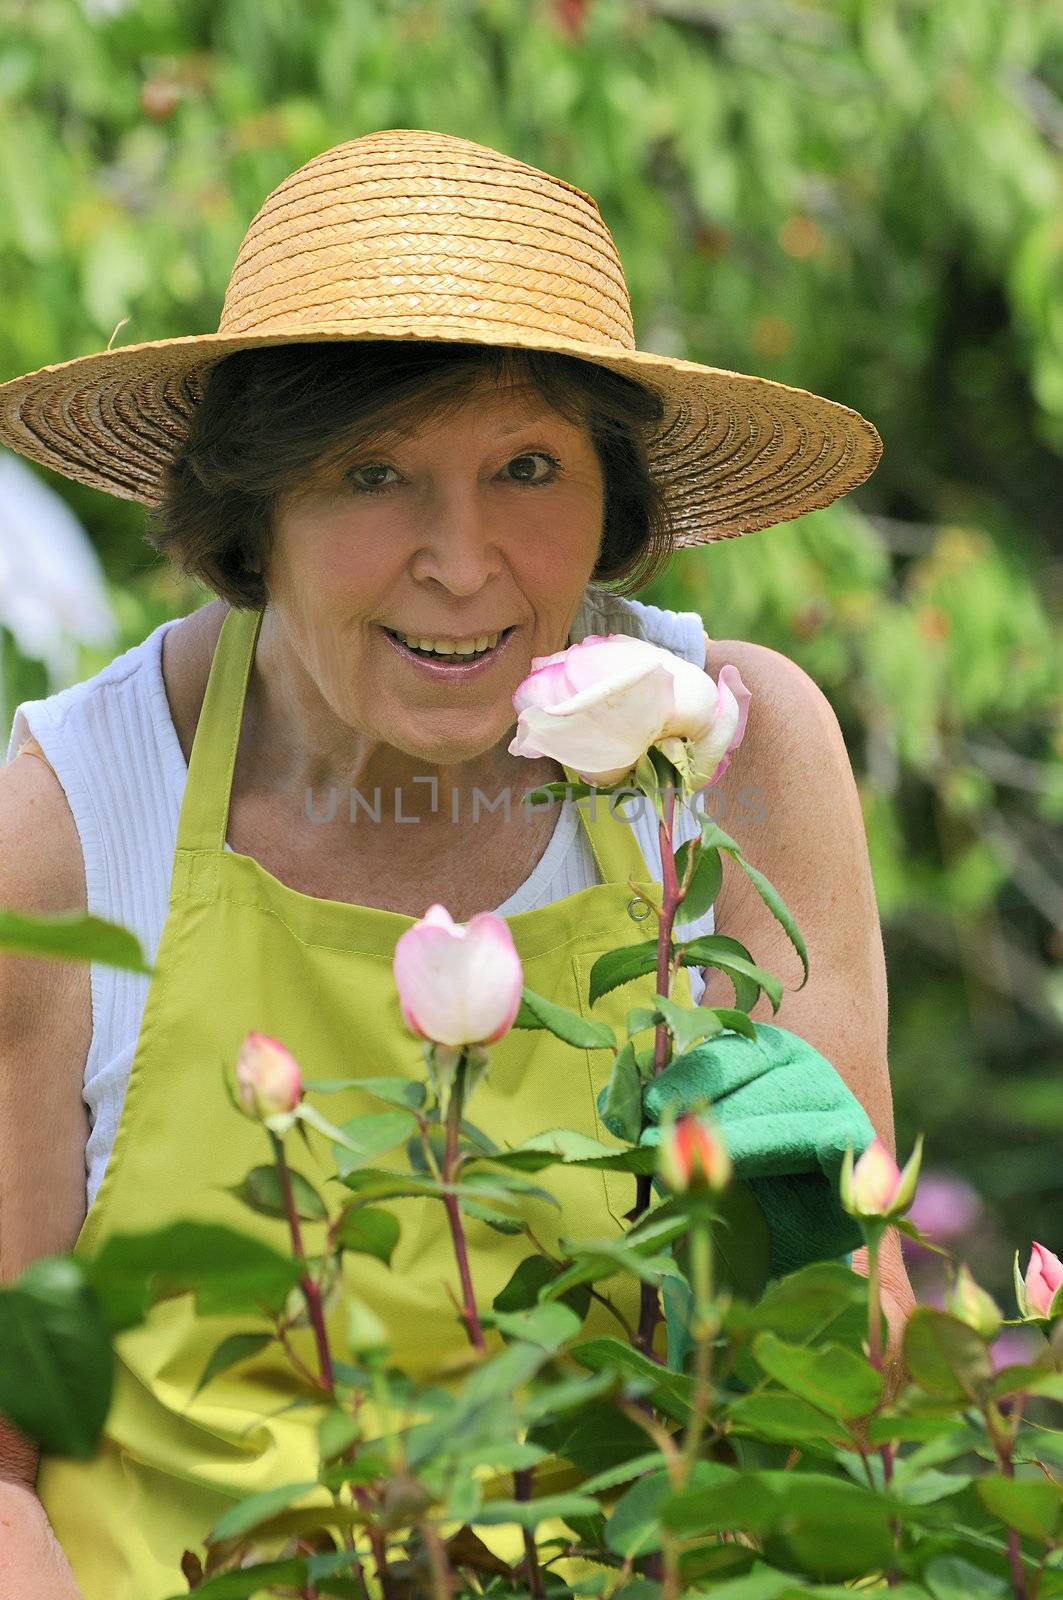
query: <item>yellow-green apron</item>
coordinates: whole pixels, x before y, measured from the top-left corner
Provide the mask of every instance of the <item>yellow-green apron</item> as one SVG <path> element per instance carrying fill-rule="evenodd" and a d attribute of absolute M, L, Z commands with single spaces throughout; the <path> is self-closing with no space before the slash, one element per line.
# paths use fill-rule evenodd
<path fill-rule="evenodd" d="M 271 1157 L 265 1132 L 231 1106 L 221 1080 L 249 1029 L 280 1038 L 312 1079 L 423 1074 L 421 1047 L 402 1022 L 391 967 L 395 943 L 414 918 L 304 894 L 281 883 L 252 858 L 224 849 L 235 757 L 262 612 L 231 610 L 220 633 L 193 747 L 178 829 L 169 905 L 113 1151 L 74 1251 L 93 1253 L 109 1235 L 155 1229 L 180 1218 L 229 1225 L 289 1252 L 286 1224 L 254 1214 L 225 1189 Z M 155 1600 L 184 1591 L 180 1556 L 195 1548 L 235 1497 L 316 1475 L 316 1408 L 275 1414 L 300 1388 L 276 1343 L 190 1397 L 211 1352 L 228 1334 L 256 1329 L 254 1317 L 194 1317 L 191 1295 L 156 1305 L 143 1325 L 120 1334 L 114 1400 L 97 1452 L 87 1463 L 45 1456 L 36 1488 L 87 1600 Z M 550 904 L 507 918 L 530 988 L 585 1014 L 589 971 L 602 951 L 653 936 L 628 879 L 661 902 L 631 826 L 600 797 L 579 804 L 602 882 Z M 394 1206 L 403 1230 L 390 1267 L 365 1255 L 344 1256 L 345 1281 L 385 1320 L 395 1363 L 416 1375 L 462 1351 L 466 1336 L 445 1290 L 457 1280 L 443 1207 L 436 1201 L 404 1200 Z M 469 1114 L 496 1142 L 514 1144 L 539 1131 L 562 1126 L 614 1143 L 597 1116 L 596 1098 L 610 1071 L 610 1052 L 574 1050 L 546 1031 L 518 1030 L 498 1042 Z M 529 1201 L 528 1216 L 542 1242 L 617 1233 L 634 1199 L 633 1177 L 556 1168 L 543 1175 L 563 1209 Z M 530 1249 L 528 1241 L 469 1220 L 470 1258 L 479 1304 L 488 1304 Z M 627 1009 L 650 1001 L 656 986 L 652 974 L 603 998 L 593 1010 L 623 1036 Z M 311 1133 L 312 1154 L 294 1137 L 286 1142 L 292 1165 L 321 1189 L 331 1168 L 326 1140 Z M 318 1102 L 332 1122 L 387 1109 L 354 1086 Z M 339 1303 L 329 1316 L 331 1348 L 346 1356 L 346 1318 Z M 297 1330 L 291 1343 L 316 1371 L 310 1330 Z M 303 1246 L 320 1250 L 324 1224 L 306 1223 Z M 596 1306 L 587 1331 L 617 1331 Z M 691 1003 L 685 969 L 673 996 Z M 344 1191 L 324 1186 L 334 1215 Z M 623 1280 L 609 1287 L 624 1300 Z"/>

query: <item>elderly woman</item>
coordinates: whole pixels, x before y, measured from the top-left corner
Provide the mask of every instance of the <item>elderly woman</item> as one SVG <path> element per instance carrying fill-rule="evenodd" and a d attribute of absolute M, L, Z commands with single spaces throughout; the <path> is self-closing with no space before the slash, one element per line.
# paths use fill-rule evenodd
<path fill-rule="evenodd" d="M 64 474 L 152 506 L 151 541 L 218 595 L 74 688 L 19 708 L 0 785 L 0 903 L 45 913 L 81 907 L 135 929 L 154 975 L 7 959 L 0 963 L 0 1174 L 5 1278 L 45 1253 L 94 1250 L 110 1236 L 188 1217 L 273 1233 L 224 1188 L 262 1158 L 261 1134 L 226 1102 L 221 1074 L 252 1027 L 281 1038 L 316 1079 L 412 1072 L 418 1053 L 400 1018 L 389 966 L 398 935 L 437 901 L 459 921 L 488 908 L 508 919 L 529 986 L 579 1010 L 594 957 L 641 934 L 635 886 L 660 887 L 660 846 L 648 819 L 518 803 L 530 787 L 566 777 L 558 762 L 512 755 L 513 694 L 534 661 L 592 634 L 631 633 L 716 673 L 734 663 L 754 699 L 743 749 L 718 784 L 718 814 L 791 906 L 807 942 L 812 974 L 805 986 L 787 937 L 728 857 L 716 906 L 695 928 L 725 930 L 792 986 L 773 1020 L 816 1046 L 845 1079 L 887 1144 L 891 1138 L 883 953 L 858 798 L 839 728 L 824 695 L 791 660 L 750 642 L 710 640 L 698 616 L 663 611 L 623 596 L 658 571 L 674 547 L 747 532 L 828 503 L 866 478 L 881 449 L 873 428 L 849 409 L 784 386 L 635 350 L 622 270 L 593 200 L 567 183 L 478 145 L 436 134 L 394 129 L 352 141 L 311 161 L 266 199 L 234 266 L 218 333 L 108 351 L 0 387 L 0 440 Z M 187 1298 L 167 1301 L 126 1337 L 105 1442 L 90 1463 L 44 1459 L 0 1425 L 5 1595 L 153 1600 L 178 1588 L 180 1552 L 200 1542 L 227 1497 L 302 1475 L 297 1414 L 276 1415 L 291 1386 L 263 1357 L 188 1399 L 225 1323 L 196 1324 Z M 475 1120 L 508 1140 L 560 1124 L 603 1137 L 596 1110 L 602 1051 L 578 1057 L 548 1034 L 523 1030 L 500 1041 Z M 423 1368 L 454 1352 L 463 1336 L 445 1297 L 440 1207 L 408 1211 L 392 1268 L 358 1257 L 358 1289 L 383 1308 L 398 1359 Z M 554 1188 L 585 1236 L 617 1229 L 631 1203 L 630 1180 L 582 1173 Z M 484 1293 L 496 1292 L 519 1258 L 518 1243 L 493 1233 L 472 1247 Z M 715 1006 L 732 1002 L 721 973 L 682 973 L 679 997 Z M 893 1322 L 902 1320 L 909 1293 L 896 1248 L 884 1257 Z M 339 1112 L 380 1109 L 354 1087 Z"/>

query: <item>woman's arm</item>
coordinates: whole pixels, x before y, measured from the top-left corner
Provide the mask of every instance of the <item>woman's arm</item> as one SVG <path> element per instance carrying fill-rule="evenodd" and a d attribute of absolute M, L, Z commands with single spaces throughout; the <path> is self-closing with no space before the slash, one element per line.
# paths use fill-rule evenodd
<path fill-rule="evenodd" d="M 834 1065 L 863 1106 L 886 1147 L 896 1152 L 887 1051 L 888 1004 L 885 959 L 859 795 L 837 718 L 826 696 L 802 668 L 777 651 L 741 640 L 710 641 L 706 634 L 706 669 L 714 678 L 727 661 L 737 666 L 752 696 L 745 736 L 724 776 L 705 796 L 705 810 L 741 847 L 746 859 L 770 879 L 795 917 L 808 951 L 809 981 L 797 992 L 803 971 L 797 953 L 741 868 L 724 852 L 721 889 L 715 905 L 717 928 L 747 946 L 757 963 L 782 978 L 784 993 L 776 1015 L 762 994 L 750 1016 L 786 1028 L 808 1041 Z M 914 1302 L 895 1229 L 883 1239 L 880 1263 L 886 1310 L 895 1341 Z M 715 968 L 706 968 L 705 1006 L 733 1005 L 731 982 Z M 854 1267 L 867 1272 L 866 1251 L 854 1253 Z"/>

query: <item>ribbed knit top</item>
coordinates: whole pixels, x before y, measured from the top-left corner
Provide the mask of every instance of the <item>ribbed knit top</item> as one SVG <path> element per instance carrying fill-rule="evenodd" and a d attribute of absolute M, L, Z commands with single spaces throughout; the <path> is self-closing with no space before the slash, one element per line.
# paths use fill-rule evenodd
<path fill-rule="evenodd" d="M 132 929 L 150 964 L 155 960 L 168 908 L 172 863 L 187 767 L 172 719 L 162 671 L 162 643 L 173 618 L 86 681 L 17 708 L 58 776 L 73 814 L 83 852 L 89 913 Z M 91 970 L 92 1034 L 84 1071 L 83 1097 L 89 1111 L 90 1131 L 86 1149 L 86 1195 L 91 1207 L 114 1142 L 147 996 L 148 977 L 93 963 Z M 570 631 L 569 644 L 593 634 L 620 633 L 645 638 L 696 664 L 705 662 L 702 617 L 658 608 L 590 586 Z M 599 874 L 575 805 L 568 801 L 557 808 L 557 821 L 544 851 L 526 880 L 494 911 L 505 916 L 539 907 L 598 883 Z M 653 808 L 631 802 L 625 807 L 654 881 L 661 882 L 661 855 Z M 700 920 L 676 925 L 681 935 L 714 931 L 712 908 Z M 676 844 L 692 836 L 695 825 L 685 809 L 677 809 Z M 705 988 L 699 970 L 688 970 L 695 1003 Z M 6 754 L 10 761 L 18 748 L 13 724 Z"/>

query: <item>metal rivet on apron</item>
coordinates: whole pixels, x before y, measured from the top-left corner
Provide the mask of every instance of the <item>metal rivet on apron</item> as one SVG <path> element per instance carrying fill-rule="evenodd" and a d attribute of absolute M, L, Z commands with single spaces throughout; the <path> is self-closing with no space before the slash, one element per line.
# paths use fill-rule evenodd
<path fill-rule="evenodd" d="M 632 898 L 628 903 L 627 908 L 628 914 L 631 919 L 640 922 L 646 919 L 650 914 L 650 907 L 643 901 L 637 898 Z"/>

